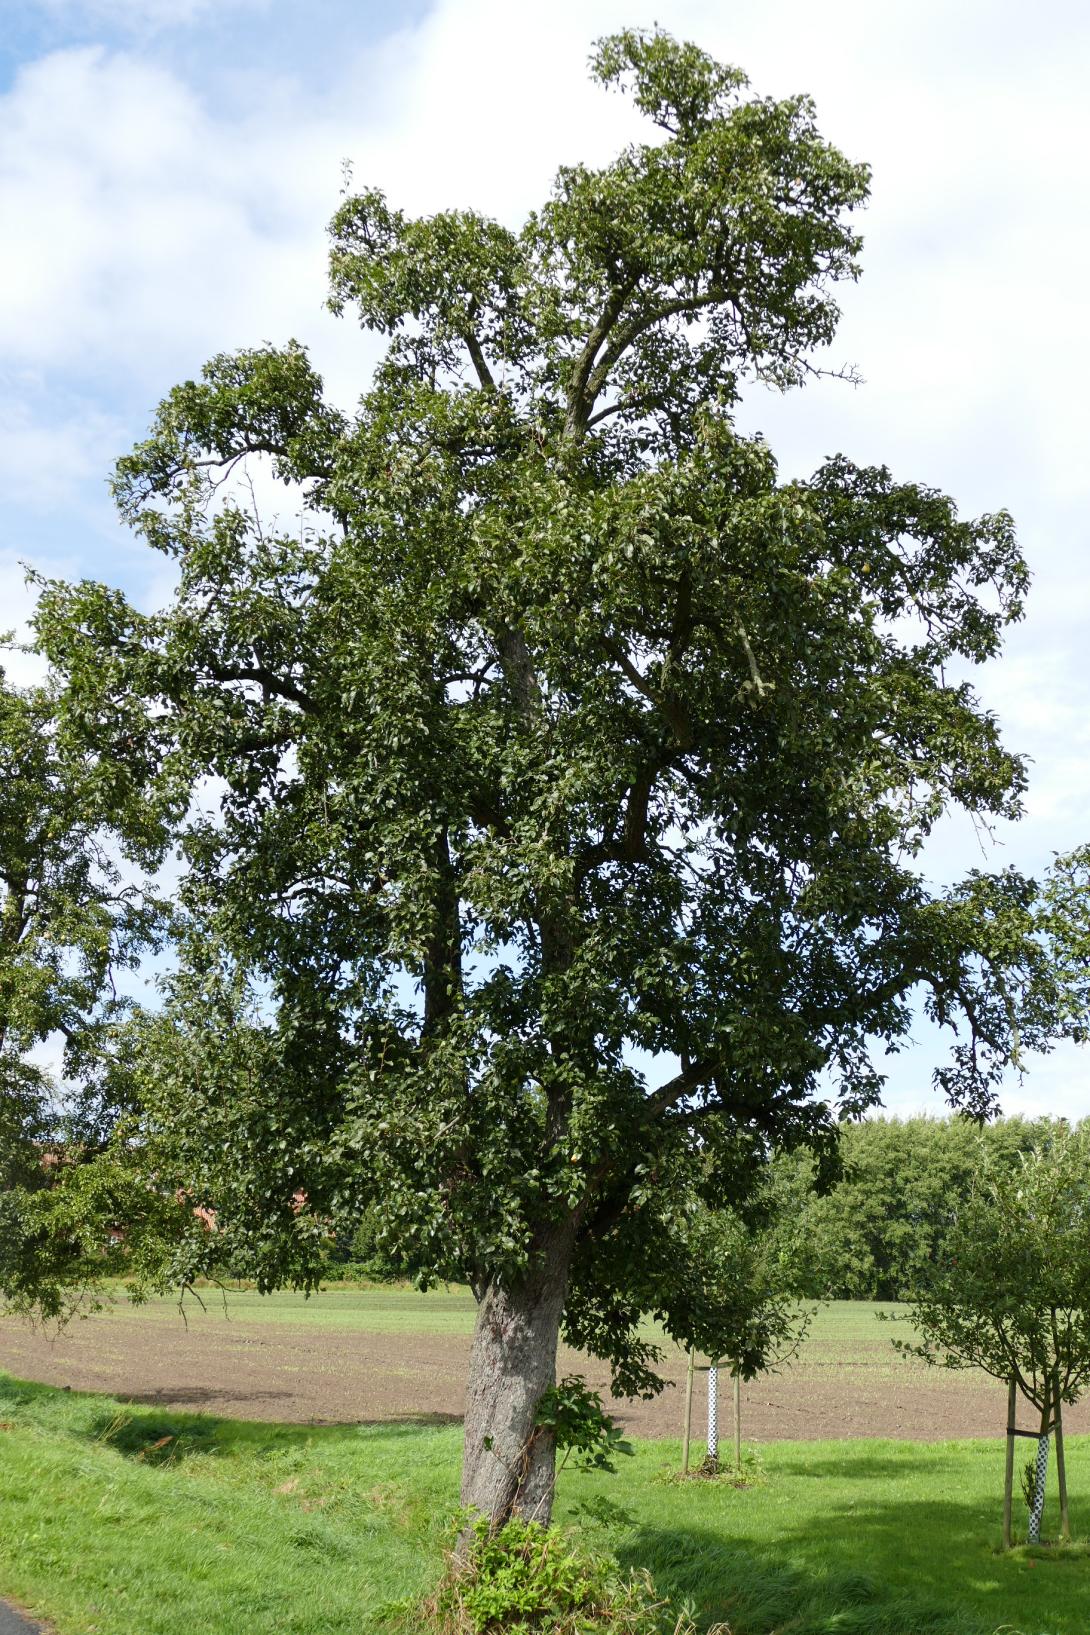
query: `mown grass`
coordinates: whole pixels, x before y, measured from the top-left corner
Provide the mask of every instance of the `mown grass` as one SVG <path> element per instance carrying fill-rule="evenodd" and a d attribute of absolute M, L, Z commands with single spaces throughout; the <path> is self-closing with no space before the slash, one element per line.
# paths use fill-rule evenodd
<path fill-rule="evenodd" d="M 0 1375 L 0 1591 L 53 1619 L 61 1635 L 353 1635 L 413 1627 L 394 1605 L 431 1587 L 441 1568 L 445 1529 L 456 1497 L 460 1428 L 419 1425 L 306 1427 L 248 1423 L 127 1406 L 105 1397 L 21 1384 Z M 677 1462 L 677 1444 L 644 1442 L 616 1476 L 564 1472 L 556 1518 L 598 1531 L 626 1565 L 649 1568 L 663 1592 L 693 1601 L 700 1626 L 724 1618 L 738 1635 L 979 1635 L 1003 1625 L 1030 1635 L 1084 1635 L 1090 1624 L 1090 1553 L 997 1553 L 1002 1442 L 919 1444 L 887 1442 L 780 1443 L 762 1449 L 764 1479 L 751 1487 L 663 1480 Z M 1069 1473 L 1075 1523 L 1090 1521 L 1090 1438 L 1069 1438 Z M 588 1523 L 585 1507 L 605 1499 L 628 1514 Z"/>

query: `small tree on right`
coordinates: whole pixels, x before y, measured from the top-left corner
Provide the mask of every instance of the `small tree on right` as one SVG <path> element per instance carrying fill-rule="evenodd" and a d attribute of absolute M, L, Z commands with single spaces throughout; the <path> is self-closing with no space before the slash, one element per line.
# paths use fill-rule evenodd
<path fill-rule="evenodd" d="M 940 1367 L 981 1369 L 1008 1384 L 1010 1391 L 1004 1543 L 1010 1545 L 1010 1502 L 1013 1467 L 1013 1414 L 1019 1393 L 1039 1414 L 1037 1457 L 1026 1465 L 1023 1487 L 1029 1511 L 1029 1541 L 1039 1542 L 1051 1432 L 1055 1430 L 1062 1538 L 1070 1537 L 1062 1436 L 1061 1406 L 1074 1404 L 1090 1383 L 1090 1124 L 1073 1129 L 1060 1120 L 1022 1156 L 1019 1166 L 997 1165 L 984 1143 L 980 1144 L 980 1167 L 970 1198 L 959 1211 L 946 1259 L 933 1269 L 912 1310 L 920 1343 L 895 1342 L 899 1349 Z"/>

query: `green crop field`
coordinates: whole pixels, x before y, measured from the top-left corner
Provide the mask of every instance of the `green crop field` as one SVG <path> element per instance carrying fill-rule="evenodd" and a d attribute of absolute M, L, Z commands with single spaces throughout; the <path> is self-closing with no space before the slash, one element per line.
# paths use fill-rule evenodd
<path fill-rule="evenodd" d="M 468 1288 L 435 1289 L 425 1293 L 403 1286 L 331 1286 L 310 1297 L 289 1291 L 263 1295 L 246 1288 L 202 1288 L 199 1292 L 203 1307 L 192 1294 L 184 1301 L 186 1320 L 192 1324 L 215 1324 L 227 1317 L 250 1323 L 304 1326 L 333 1331 L 341 1329 L 367 1333 L 472 1334 L 476 1307 Z M 138 1308 L 144 1320 L 171 1325 L 177 1323 L 179 1307 L 174 1298 L 152 1300 Z M 113 1310 L 122 1315 L 130 1307 L 122 1294 Z"/>
<path fill-rule="evenodd" d="M 122 1404 L 104 1396 L 65 1392 L 0 1378 L 0 1591 L 52 1619 L 60 1635 L 353 1635 L 412 1627 L 397 1607 L 436 1579 L 457 1488 L 460 1430 L 404 1425 L 317 1428 L 218 1420 Z M 665 1480 L 678 1463 L 677 1443 L 643 1442 L 615 1476 L 564 1472 L 556 1518 L 599 1531 L 582 1507 L 605 1499 L 626 1513 L 609 1518 L 600 1536 L 626 1565 L 645 1567 L 677 1602 L 691 1597 L 700 1625 L 726 1618 L 736 1635 L 978 1635 L 1003 1627 L 1030 1635 L 1084 1635 L 1090 1621 L 1090 1556 L 1080 1549 L 997 1554 L 1002 1442 L 918 1444 L 873 1441 L 773 1444 L 760 1451 L 760 1479 L 751 1487 Z M 1090 1438 L 1071 1437 L 1069 1461 L 1075 1526 L 1090 1517 Z"/>
<path fill-rule="evenodd" d="M 263 1295 L 246 1288 L 201 1289 L 201 1305 L 192 1294 L 185 1302 L 186 1321 L 196 1325 L 218 1323 L 225 1317 L 247 1322 L 313 1327 L 317 1330 L 349 1330 L 362 1333 L 472 1334 L 476 1308 L 470 1291 L 456 1287 L 420 1292 L 407 1286 L 331 1286 L 310 1297 L 292 1291 Z M 809 1362 L 840 1369 L 847 1362 L 860 1369 L 885 1371 L 898 1365 L 890 1344 L 891 1329 L 874 1321 L 879 1312 L 903 1318 L 904 1309 L 890 1304 L 859 1301 L 826 1302 L 818 1307 L 804 1349 Z M 148 1301 L 138 1309 L 143 1320 L 173 1325 L 178 1321 L 179 1303 L 173 1298 Z M 120 1315 L 132 1309 L 122 1293 L 113 1309 Z M 645 1333 L 662 1337 L 653 1324 L 646 1324 Z M 895 1332 L 908 1334 L 905 1323 Z"/>

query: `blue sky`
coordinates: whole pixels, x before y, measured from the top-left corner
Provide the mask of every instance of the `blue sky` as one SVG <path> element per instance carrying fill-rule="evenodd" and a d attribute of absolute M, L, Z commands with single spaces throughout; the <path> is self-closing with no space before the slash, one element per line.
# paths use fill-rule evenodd
<path fill-rule="evenodd" d="M 230 99 L 232 79 L 239 71 L 259 77 L 290 75 L 308 83 L 317 91 L 342 60 L 347 44 L 355 51 L 420 21 L 430 8 L 419 0 L 304 0 L 287 4 L 269 0 L 4 0 L 4 35 L 0 44 L 0 81 L 7 90 L 22 64 L 56 51 L 86 45 L 136 52 L 145 60 L 165 63 L 215 102 Z"/>
<path fill-rule="evenodd" d="M 117 582 L 147 606 L 166 594 L 165 568 L 116 526 L 104 487 L 112 460 L 140 435 L 159 396 L 217 350 L 295 335 L 309 345 L 337 401 L 350 408 L 374 357 L 369 341 L 324 311 L 325 224 L 337 202 L 343 159 L 411 211 L 470 205 L 514 223 L 539 200 L 558 162 L 606 159 L 634 129 L 623 104 L 588 87 L 583 66 L 593 37 L 620 24 L 657 21 L 745 68 L 760 92 L 812 91 L 825 133 L 875 168 L 861 283 L 848 292 L 835 360 L 855 363 L 867 383 L 856 390 L 830 383 L 781 399 L 753 396 L 742 419 L 765 432 L 787 472 L 805 472 L 837 449 L 950 491 L 967 512 L 1011 508 L 1037 580 L 1024 623 L 979 685 L 1012 742 L 1035 760 L 1026 822 L 988 843 L 963 824 L 947 824 L 927 860 L 937 878 L 984 864 L 1042 868 L 1051 853 L 1090 837 L 1090 581 L 1087 548 L 1090 211 L 1085 183 L 1090 16 L 1081 6 L 1046 0 L 1033 9 L 1007 0 L 645 0 L 555 0 L 546 8 L 495 0 L 436 0 L 432 5 L 313 0 L 4 0 L 0 76 L 0 629 L 29 612 L 21 564 Z M 1067 1051 L 1036 1067 L 1006 1105 L 1078 1115 L 1090 1112 L 1086 1058 Z M 897 1059 L 890 1105 L 936 1108 L 926 1089 L 934 1041 L 921 1029 L 919 1050 Z"/>

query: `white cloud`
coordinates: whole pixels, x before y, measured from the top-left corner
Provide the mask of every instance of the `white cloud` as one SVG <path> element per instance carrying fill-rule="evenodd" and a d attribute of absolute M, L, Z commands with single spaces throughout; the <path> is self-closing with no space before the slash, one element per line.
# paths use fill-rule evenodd
<path fill-rule="evenodd" d="M 124 29 L 165 28 L 191 25 L 229 7 L 240 10 L 266 10 L 271 0 L 38 0 L 44 10 L 63 21 L 97 24 Z"/>
<path fill-rule="evenodd" d="M 0 481 L 9 507 L 15 503 L 31 512 L 85 506 L 93 495 L 105 498 L 105 479 L 124 433 L 124 421 L 94 400 L 78 399 L 65 405 L 52 398 L 43 404 L 36 390 L 18 391 L 18 384 L 9 381 L 7 394 L 0 401 Z"/>
<path fill-rule="evenodd" d="M 200 355 L 208 345 L 223 345 L 295 316 L 308 282 L 312 309 L 320 303 L 322 247 L 291 218 L 298 201 L 286 197 L 271 144 L 282 145 L 272 133 L 218 125 L 189 90 L 162 68 L 92 47 L 52 54 L 21 73 L 0 112 L 0 213 L 14 228 L 0 274 L 0 354 L 13 363 L 55 371 L 104 374 L 107 388 L 130 370 L 148 380 L 169 361 Z"/>

